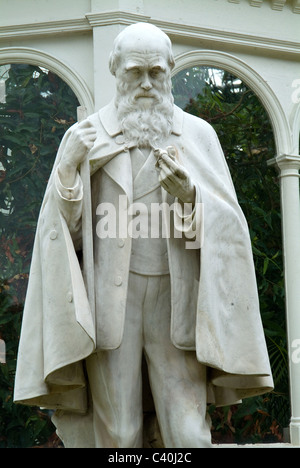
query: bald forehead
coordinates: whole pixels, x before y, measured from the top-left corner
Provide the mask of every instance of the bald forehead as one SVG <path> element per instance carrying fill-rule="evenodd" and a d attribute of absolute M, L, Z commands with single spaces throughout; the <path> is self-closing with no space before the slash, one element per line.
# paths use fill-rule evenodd
<path fill-rule="evenodd" d="M 144 25 L 132 25 L 120 33 L 115 42 L 115 48 L 124 53 L 132 51 L 151 53 L 169 53 L 171 46 L 170 40 L 167 35 L 157 28 L 151 25 L 142 24 Z"/>
<path fill-rule="evenodd" d="M 113 50 L 110 59 L 110 68 L 112 73 L 115 74 L 116 68 L 129 55 L 135 54 L 141 56 L 144 54 L 147 57 L 154 56 L 163 58 L 166 64 L 168 64 L 171 69 L 174 65 L 171 42 L 167 35 L 158 28 L 153 25 L 146 23 L 137 23 L 126 28 L 119 34 L 115 40 Z"/>

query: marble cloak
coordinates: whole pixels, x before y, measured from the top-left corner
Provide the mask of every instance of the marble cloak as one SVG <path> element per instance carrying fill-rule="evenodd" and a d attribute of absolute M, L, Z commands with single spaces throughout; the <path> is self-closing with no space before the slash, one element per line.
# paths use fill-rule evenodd
<path fill-rule="evenodd" d="M 180 161 L 186 168 L 200 189 L 204 210 L 203 243 L 200 253 L 200 278 L 197 286 L 195 335 L 195 351 L 198 361 L 206 365 L 208 370 L 208 399 L 216 405 L 232 404 L 247 397 L 272 391 L 273 381 L 261 319 L 250 237 L 246 220 L 238 203 L 232 181 L 217 135 L 210 125 L 201 119 L 190 115 L 175 106 L 173 132 L 165 145 L 174 145 L 178 149 Z M 71 132 L 72 127 L 66 133 L 61 143 L 43 201 L 37 227 L 20 339 L 15 383 L 14 402 L 67 411 L 70 415 L 86 415 L 88 408 L 88 386 L 83 362 L 96 348 L 95 323 L 87 295 L 86 287 L 74 245 L 67 223 L 60 210 L 53 188 L 54 174 Z M 112 103 L 89 117 L 98 130 L 97 143 L 90 154 L 91 173 L 97 172 L 106 161 L 127 151 L 125 145 L 115 144 L 115 137 L 120 131 Z M 181 320 L 173 322 L 172 340 L 176 347 L 188 349 L 181 340 L 180 325 Z M 180 256 L 173 255 L 173 270 L 181 267 Z"/>

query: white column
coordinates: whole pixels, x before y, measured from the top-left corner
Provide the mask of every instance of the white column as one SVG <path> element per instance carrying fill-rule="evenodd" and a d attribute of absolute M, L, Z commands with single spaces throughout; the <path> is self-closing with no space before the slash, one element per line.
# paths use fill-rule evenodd
<path fill-rule="evenodd" d="M 115 79 L 111 74 L 109 70 L 109 56 L 112 49 L 113 42 L 115 38 L 121 30 L 120 25 L 110 25 L 100 26 L 96 24 L 93 24 L 93 36 L 94 58 L 94 93 L 95 111 L 97 111 L 101 108 L 109 103 L 115 94 Z"/>
<path fill-rule="evenodd" d="M 150 17 L 143 15 L 143 0 L 91 0 L 91 11 L 85 15 L 93 29 L 93 44 L 94 66 L 94 93 L 95 111 L 109 103 L 115 94 L 115 80 L 109 70 L 109 56 L 112 49 L 114 39 L 123 28 L 133 23 L 140 21 L 148 21 Z"/>
<path fill-rule="evenodd" d="M 299 183 L 300 155 L 281 155 L 273 160 L 280 170 L 281 188 L 282 220 L 283 240 L 286 304 L 286 314 L 289 360 L 290 386 L 291 409 L 290 434 L 292 445 L 300 446 L 300 214 Z"/>

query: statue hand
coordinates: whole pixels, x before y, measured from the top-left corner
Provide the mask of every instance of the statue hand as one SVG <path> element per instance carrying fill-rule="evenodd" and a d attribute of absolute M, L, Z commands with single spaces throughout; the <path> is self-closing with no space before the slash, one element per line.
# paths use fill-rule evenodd
<path fill-rule="evenodd" d="M 96 129 L 88 120 L 84 120 L 73 128 L 65 149 L 62 159 L 59 165 L 59 174 L 63 185 L 70 187 L 74 184 L 78 166 L 83 162 L 88 152 L 93 146 L 96 139 Z"/>
<path fill-rule="evenodd" d="M 156 149 L 154 153 L 157 158 L 156 166 L 159 171 L 159 182 L 166 191 L 184 203 L 195 203 L 195 187 L 187 170 L 180 164 L 176 160 L 176 156 L 177 152 L 175 148 L 170 146 L 165 149 L 167 150 Z"/>

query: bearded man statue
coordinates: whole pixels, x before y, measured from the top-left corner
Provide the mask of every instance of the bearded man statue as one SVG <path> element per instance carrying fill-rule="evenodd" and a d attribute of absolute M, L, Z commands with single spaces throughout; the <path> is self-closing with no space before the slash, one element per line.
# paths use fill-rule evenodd
<path fill-rule="evenodd" d="M 217 137 L 211 126 L 199 118 L 189 115 L 174 105 L 171 89 L 171 74 L 174 64 L 171 43 L 167 35 L 153 25 L 138 23 L 126 28 L 116 37 L 109 64 L 116 81 L 116 96 L 108 105 L 70 128 L 62 141 L 46 192 L 38 224 L 20 342 L 15 392 L 15 402 L 55 409 L 54 422 L 65 447 L 143 448 L 143 423 L 146 406 L 145 387 L 147 381 L 164 448 L 189 448 L 212 447 L 207 405 L 233 404 L 247 397 L 271 391 L 273 383 L 260 314 L 249 232 L 235 193 L 229 172 Z M 88 296 L 86 278 L 82 271 L 83 264 L 92 276 L 92 295 Z M 91 221 L 84 222 L 85 196 L 90 196 Z M 109 211 L 109 219 L 115 230 L 99 229 L 105 213 Z M 89 167 L 88 183 L 79 170 L 86 161 Z M 91 249 L 93 260 L 88 261 L 82 246 L 85 242 Z M 158 207 L 161 215 L 153 220 L 153 207 Z"/>

